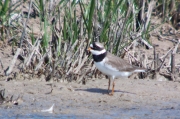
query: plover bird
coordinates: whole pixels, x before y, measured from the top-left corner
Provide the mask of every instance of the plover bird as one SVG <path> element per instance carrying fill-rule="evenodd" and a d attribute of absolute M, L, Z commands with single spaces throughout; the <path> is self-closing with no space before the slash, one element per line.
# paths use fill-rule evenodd
<path fill-rule="evenodd" d="M 108 76 L 109 76 L 108 91 L 109 95 L 113 95 L 114 93 L 115 81 L 114 83 L 115 78 L 123 77 L 127 77 L 131 75 L 134 72 L 145 72 L 146 69 L 145 68 L 141 68 L 136 66 L 134 66 L 128 63 L 123 59 L 112 54 L 106 51 L 106 50 L 102 44 L 98 42 L 93 42 L 88 49 L 92 54 L 96 68 L 104 74 Z M 110 93 L 109 91 L 111 84 L 112 81 L 112 90 Z"/>

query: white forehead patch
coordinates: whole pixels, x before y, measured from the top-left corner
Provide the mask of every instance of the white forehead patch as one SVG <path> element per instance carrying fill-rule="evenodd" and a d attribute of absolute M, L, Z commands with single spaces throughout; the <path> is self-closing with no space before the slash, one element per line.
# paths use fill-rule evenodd
<path fill-rule="evenodd" d="M 102 54 L 106 52 L 106 50 L 104 49 L 100 51 L 98 51 L 91 49 L 90 52 L 94 55 L 98 55 Z"/>
<path fill-rule="evenodd" d="M 91 44 L 90 43 L 90 47 L 93 48 L 93 45 Z"/>
<path fill-rule="evenodd" d="M 103 47 L 103 45 L 99 43 L 96 43 L 97 46 L 101 48 Z"/>

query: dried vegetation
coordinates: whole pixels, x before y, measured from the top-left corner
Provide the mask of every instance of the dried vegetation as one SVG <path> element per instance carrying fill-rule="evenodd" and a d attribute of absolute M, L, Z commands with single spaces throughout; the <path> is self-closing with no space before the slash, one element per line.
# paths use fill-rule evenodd
<path fill-rule="evenodd" d="M 160 75 L 168 77 L 172 80 L 178 79 L 179 71 L 179 62 L 175 60 L 179 51 L 179 42 L 180 42 L 178 29 L 179 11 L 176 6 L 177 1 L 173 0 L 169 1 L 154 1 L 136 0 L 132 1 L 122 0 L 111 0 L 107 1 L 101 0 L 81 0 L 77 1 L 73 0 L 51 0 L 47 1 L 43 0 L 27 0 L 23 1 L 13 0 L 15 1 L 6 0 L 1 2 L 0 9 L 4 11 L 4 12 L 0 14 L 0 29 L 1 47 L 4 48 L 11 45 L 14 56 L 8 67 L 3 66 L 3 62 L 1 59 L 1 69 L 7 77 L 7 81 L 11 77 L 16 77 L 19 75 L 28 74 L 29 78 L 45 76 L 46 81 L 52 80 L 61 81 L 76 81 L 79 83 L 85 83 L 87 78 L 91 78 L 99 74 L 95 67 L 91 58 L 87 53 L 86 50 L 90 43 L 90 42 L 95 41 L 103 42 L 108 50 L 109 51 L 128 60 L 135 65 L 146 67 L 149 73 L 145 76 L 153 76 L 150 78 L 158 78 L 157 75 Z M 156 41 L 172 42 L 173 46 L 169 46 L 163 51 L 159 52 L 157 47 L 163 47 L 160 43 L 156 43 L 154 39 L 159 39 Z M 15 68 L 19 70 L 16 72 L 12 71 Z M 158 22 L 152 19 L 161 20 Z M 19 61 L 18 65 L 14 65 Z"/>

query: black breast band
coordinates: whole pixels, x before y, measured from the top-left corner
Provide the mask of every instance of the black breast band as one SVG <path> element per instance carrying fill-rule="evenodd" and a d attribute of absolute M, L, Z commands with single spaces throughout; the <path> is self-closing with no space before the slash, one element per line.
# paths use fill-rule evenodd
<path fill-rule="evenodd" d="M 106 57 L 107 53 L 106 51 L 105 53 L 98 55 L 93 55 L 93 58 L 95 62 L 100 62 Z"/>

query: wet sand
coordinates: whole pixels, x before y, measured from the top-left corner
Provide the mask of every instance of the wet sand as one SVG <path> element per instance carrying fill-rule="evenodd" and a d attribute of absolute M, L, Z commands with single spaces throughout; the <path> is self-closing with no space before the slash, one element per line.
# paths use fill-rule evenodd
<path fill-rule="evenodd" d="M 1 89 L 5 89 L 5 97 L 11 97 L 13 94 L 13 98 L 12 102 L 5 103 L 1 105 L 0 112 L 0 118 L 11 118 L 9 119 L 17 118 L 55 118 L 98 118 L 107 119 L 105 118 L 140 119 L 149 118 L 164 119 L 168 118 L 173 119 L 178 119 L 180 116 L 180 82 L 165 81 L 161 81 L 145 79 L 131 79 L 127 78 L 125 79 L 116 79 L 115 94 L 112 96 L 107 95 L 108 79 L 95 79 L 87 80 L 86 85 L 78 84 L 75 82 L 66 83 L 54 82 L 46 82 L 38 79 L 28 80 L 12 80 L 8 82 L 4 81 L 0 81 Z M 42 112 L 42 110 L 50 108 L 54 104 L 55 104 L 53 112 L 54 113 Z M 19 104 L 13 105 L 15 100 Z M 20 99 L 17 99 L 19 95 Z"/>

